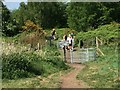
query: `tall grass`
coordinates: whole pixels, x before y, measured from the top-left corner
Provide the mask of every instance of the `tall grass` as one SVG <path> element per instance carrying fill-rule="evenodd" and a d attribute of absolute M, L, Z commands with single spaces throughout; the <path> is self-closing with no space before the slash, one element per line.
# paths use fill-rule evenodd
<path fill-rule="evenodd" d="M 97 61 L 91 61 L 86 63 L 85 62 L 86 66 L 78 75 L 77 78 L 80 79 L 81 79 L 86 82 L 92 87 L 99 88 L 117 88 L 118 76 L 118 54 L 115 49 L 114 47 L 103 46 L 102 45 L 101 50 L 104 52 L 105 56 L 98 56 L 96 60 Z"/>
<path fill-rule="evenodd" d="M 68 67 L 59 56 L 60 54 L 56 47 L 48 47 L 48 46 L 43 49 L 43 51 L 44 55 L 42 54 L 40 54 L 44 56 L 41 56 L 40 56 L 39 52 L 31 51 L 25 51 L 14 53 L 14 52 L 7 54 L 7 55 L 3 53 L 2 56 L 2 62 L 3 69 L 2 67 L 3 74 L 2 72 L 3 76 L 3 79 L 16 79 L 26 77 L 28 78 L 29 77 L 37 75 L 42 75 L 47 76 L 53 73 L 68 69 Z"/>

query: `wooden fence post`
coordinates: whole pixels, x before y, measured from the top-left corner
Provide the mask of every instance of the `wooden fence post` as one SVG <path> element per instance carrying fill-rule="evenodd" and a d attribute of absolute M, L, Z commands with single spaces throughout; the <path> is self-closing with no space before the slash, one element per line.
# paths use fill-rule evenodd
<path fill-rule="evenodd" d="M 64 60 L 66 63 L 66 48 L 65 44 L 63 48 L 64 54 Z"/>
<path fill-rule="evenodd" d="M 40 49 L 40 45 L 38 41 L 37 47 L 38 45 L 38 51 Z"/>
<path fill-rule="evenodd" d="M 70 49 L 70 53 L 71 63 L 73 63 L 73 51 L 74 50 Z"/>
<path fill-rule="evenodd" d="M 99 49 L 98 39 L 100 41 L 96 36 L 96 48 L 98 52 L 96 53 L 100 52 L 104 57 L 104 53 Z M 102 42 L 101 41 L 101 43 L 102 43 Z"/>

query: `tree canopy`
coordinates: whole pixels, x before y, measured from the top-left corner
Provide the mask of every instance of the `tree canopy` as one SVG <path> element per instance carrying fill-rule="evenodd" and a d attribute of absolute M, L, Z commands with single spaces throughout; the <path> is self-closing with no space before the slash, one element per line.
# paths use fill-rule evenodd
<path fill-rule="evenodd" d="M 114 21 L 116 22 L 120 22 L 119 18 L 118 17 L 120 14 L 120 3 L 110 2 L 105 3 L 105 2 L 79 2 L 80 3 L 76 2 L 72 3 L 74 2 L 70 3 L 69 3 L 66 9 L 68 17 L 68 18 L 67 22 L 69 27 L 78 31 L 87 31 L 87 29 L 92 28 L 96 28 L 101 25 L 107 24 Z"/>
<path fill-rule="evenodd" d="M 19 8 L 10 12 L 4 4 L 2 2 L 2 21 L 3 27 L 2 25 L 3 30 L 3 34 L 4 32 L 7 36 L 11 36 L 15 35 L 21 31 L 22 27 L 27 20 L 29 20 L 33 22 L 37 25 L 38 25 L 44 29 L 50 29 L 55 27 L 59 28 L 68 27 L 77 31 L 81 31 L 84 32 L 88 31 L 92 29 L 95 29 L 102 25 L 109 24 L 112 22 L 116 22 L 119 23 L 120 21 L 119 17 L 120 15 L 120 2 L 81 2 L 71 2 L 67 3 L 57 2 L 29 2 L 26 4 L 23 2 L 21 2 Z"/>

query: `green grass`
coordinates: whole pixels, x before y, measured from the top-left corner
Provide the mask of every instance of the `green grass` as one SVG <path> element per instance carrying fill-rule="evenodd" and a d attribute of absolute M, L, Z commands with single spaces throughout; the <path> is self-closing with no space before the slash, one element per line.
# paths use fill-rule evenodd
<path fill-rule="evenodd" d="M 41 88 L 57 87 L 57 89 L 60 85 L 60 81 L 59 83 L 60 76 L 59 72 L 63 72 L 63 73 L 70 69 L 70 67 L 65 64 L 60 57 L 61 55 L 59 51 L 58 51 L 56 47 L 52 47 L 46 46 L 48 47 L 44 47 L 43 50 L 39 50 L 42 52 L 40 53 L 36 51 L 27 51 L 16 53 L 11 53 L 7 55 L 2 55 L 3 59 L 3 73 L 2 73 L 4 77 L 1 78 L 3 78 L 2 87 L 5 88 L 24 88 L 26 87 L 30 88 L 34 88 L 43 87 Z M 56 74 L 51 77 L 52 78 L 46 78 L 50 75 L 53 75 L 51 74 Z M 44 79 L 46 80 L 44 83 Z M 10 71 L 10 72 L 7 71 L 11 70 Z M 37 78 L 40 77 L 42 78 Z"/>
<path fill-rule="evenodd" d="M 66 70 L 58 71 L 57 73 L 51 74 L 47 77 L 45 76 L 39 76 L 28 78 L 24 78 L 13 80 L 8 80 L 4 79 L 2 82 L 2 88 L 60 88 L 60 83 L 61 85 L 60 79 L 61 75 L 63 75 L 71 71 L 73 68 L 70 68 Z"/>
<path fill-rule="evenodd" d="M 45 52 L 45 56 L 43 57 L 42 57 L 39 55 L 34 53 L 34 51 L 28 52 L 30 51 L 25 52 L 15 53 L 7 54 L 9 55 L 2 54 L 2 60 L 3 66 L 2 71 L 3 71 L 2 75 L 3 73 L 3 78 L 8 79 L 13 79 L 21 77 L 21 79 L 23 74 L 23 77 L 28 77 L 30 72 L 31 73 L 37 75 L 43 75 L 48 76 L 50 74 L 55 73 L 59 71 L 68 69 L 69 68 L 63 61 L 59 56 L 60 54 L 58 50 L 56 49 L 58 48 L 54 48 L 50 47 L 52 48 L 46 48 L 45 51 L 43 50 Z"/>
<path fill-rule="evenodd" d="M 101 50 L 104 52 L 105 56 L 98 56 L 96 60 L 97 61 L 92 61 L 85 63 L 86 66 L 77 76 L 78 79 L 81 79 L 86 82 L 92 87 L 97 88 L 117 88 L 118 72 L 118 55 L 116 51 L 115 53 L 115 49 L 112 47 L 108 47 L 104 46 L 106 47 L 101 47 Z"/>

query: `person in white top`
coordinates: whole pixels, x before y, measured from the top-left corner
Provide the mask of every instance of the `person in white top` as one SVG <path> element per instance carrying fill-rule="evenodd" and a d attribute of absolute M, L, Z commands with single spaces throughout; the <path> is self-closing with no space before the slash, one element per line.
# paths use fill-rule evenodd
<path fill-rule="evenodd" d="M 73 44 L 74 46 L 73 42 L 74 44 L 74 40 L 70 34 L 69 33 L 69 37 L 67 39 L 69 43 L 69 44 L 68 48 L 73 50 Z"/>

